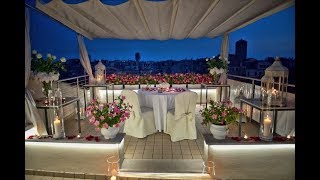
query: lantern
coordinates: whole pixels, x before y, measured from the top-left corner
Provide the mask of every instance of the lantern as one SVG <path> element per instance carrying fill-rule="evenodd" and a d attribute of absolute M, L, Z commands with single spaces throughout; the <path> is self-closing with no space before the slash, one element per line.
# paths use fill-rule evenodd
<path fill-rule="evenodd" d="M 265 70 L 265 75 L 262 77 L 261 82 L 261 93 L 262 101 L 266 104 L 270 106 L 276 106 L 281 107 L 286 106 L 287 95 L 288 77 L 289 72 L 288 68 L 284 67 L 278 57 L 277 56 L 273 64 Z"/>
<path fill-rule="evenodd" d="M 274 121 L 273 116 L 269 115 L 271 114 L 267 112 L 263 112 L 265 113 L 261 113 L 264 115 L 261 123 L 260 124 L 259 134 L 259 138 L 265 141 L 272 141 L 273 137 L 274 127 Z"/>
<path fill-rule="evenodd" d="M 260 87 L 261 94 L 260 92 L 261 96 L 261 99 L 263 104 L 266 105 L 271 105 L 270 102 L 271 104 L 270 98 L 268 99 L 269 95 L 268 97 L 268 92 L 271 92 L 273 87 L 274 87 L 274 79 L 272 77 L 268 76 L 265 74 L 261 79 L 261 89 Z"/>
<path fill-rule="evenodd" d="M 58 107 L 54 108 L 54 118 L 52 124 L 52 130 L 53 138 L 57 139 L 61 138 L 65 138 L 64 120 L 63 107 L 60 105 L 63 104 L 63 98 L 62 93 L 60 88 L 57 88 L 55 92 L 55 100 L 53 105 L 57 106 Z"/>
<path fill-rule="evenodd" d="M 106 80 L 105 81 L 106 71 L 105 72 L 106 68 L 101 61 L 101 59 L 96 66 L 95 64 L 95 70 L 96 84 L 101 85 L 101 84 L 105 84 Z"/>

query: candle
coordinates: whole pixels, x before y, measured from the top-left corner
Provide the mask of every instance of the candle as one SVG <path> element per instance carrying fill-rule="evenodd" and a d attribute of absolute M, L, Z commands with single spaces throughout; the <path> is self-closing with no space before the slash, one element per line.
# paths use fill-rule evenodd
<path fill-rule="evenodd" d="M 79 135 L 78 133 L 77 138 L 80 138 L 80 134 Z"/>
<path fill-rule="evenodd" d="M 54 127 L 55 131 L 54 135 L 56 138 L 60 137 L 62 129 L 61 131 L 61 123 L 59 119 L 58 120 L 58 116 L 57 115 L 54 121 Z"/>
<path fill-rule="evenodd" d="M 290 139 L 292 137 L 289 135 L 287 135 L 287 139 Z"/>
<path fill-rule="evenodd" d="M 248 139 L 248 137 L 245 133 L 244 138 L 244 139 Z"/>
<path fill-rule="evenodd" d="M 263 135 L 265 136 L 269 136 L 270 132 L 271 120 L 268 116 L 267 114 L 267 116 L 264 120 L 263 122 L 264 124 L 264 128 Z"/>
<path fill-rule="evenodd" d="M 116 176 L 113 176 L 109 179 L 112 180 L 116 180 Z"/>

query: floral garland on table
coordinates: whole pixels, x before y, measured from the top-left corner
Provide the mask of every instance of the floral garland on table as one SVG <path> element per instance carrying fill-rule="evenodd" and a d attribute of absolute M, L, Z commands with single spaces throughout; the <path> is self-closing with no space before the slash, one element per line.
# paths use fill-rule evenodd
<path fill-rule="evenodd" d="M 48 52 L 47 57 L 45 60 L 42 56 L 42 54 L 36 52 L 38 51 L 34 50 L 33 49 L 31 59 L 32 57 L 31 64 L 31 77 L 32 77 L 42 82 L 43 86 L 43 91 L 45 96 L 48 96 L 48 90 L 52 90 L 52 83 L 53 81 L 57 81 L 59 78 L 59 70 L 66 71 L 65 67 L 66 60 L 64 57 L 60 58 L 60 62 L 56 60 L 56 56 L 52 55 Z"/>

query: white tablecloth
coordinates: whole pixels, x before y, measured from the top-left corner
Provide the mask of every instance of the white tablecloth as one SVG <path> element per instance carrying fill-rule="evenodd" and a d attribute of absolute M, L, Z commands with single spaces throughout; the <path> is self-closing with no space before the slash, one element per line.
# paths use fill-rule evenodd
<path fill-rule="evenodd" d="M 166 130 L 166 117 L 167 111 L 174 108 L 174 102 L 175 96 L 182 92 L 167 92 L 159 93 L 156 91 L 145 91 L 140 89 L 138 92 L 139 99 L 140 105 L 141 106 L 153 108 L 155 121 L 156 129 L 161 132 L 161 130 Z"/>

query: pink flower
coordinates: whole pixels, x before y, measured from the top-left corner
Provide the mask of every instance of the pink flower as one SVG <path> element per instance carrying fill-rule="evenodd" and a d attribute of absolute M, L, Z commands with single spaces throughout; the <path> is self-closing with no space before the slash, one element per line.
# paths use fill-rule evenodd
<path fill-rule="evenodd" d="M 213 114 L 212 117 L 213 119 L 217 119 L 217 115 L 215 114 Z"/>
<path fill-rule="evenodd" d="M 89 121 L 90 123 L 94 123 L 95 122 L 95 118 L 96 117 L 92 116 Z"/>
<path fill-rule="evenodd" d="M 104 116 L 100 116 L 100 119 L 103 120 L 106 118 Z"/>
<path fill-rule="evenodd" d="M 98 127 L 95 128 L 96 131 L 100 131 L 100 128 Z"/>
<path fill-rule="evenodd" d="M 88 117 L 92 115 L 91 111 L 87 111 L 86 116 Z"/>
<path fill-rule="evenodd" d="M 125 100 L 127 98 L 124 96 L 122 96 L 122 100 Z"/>
<path fill-rule="evenodd" d="M 115 127 L 119 127 L 119 123 L 118 123 L 113 126 Z"/>
<path fill-rule="evenodd" d="M 121 118 L 120 116 L 120 119 L 122 122 L 126 120 L 126 117 L 122 116 Z"/>
<path fill-rule="evenodd" d="M 224 117 L 228 114 L 224 111 L 222 113 L 223 118 Z"/>
<path fill-rule="evenodd" d="M 104 123 L 103 126 L 104 128 L 108 128 L 109 127 L 107 123 Z"/>
<path fill-rule="evenodd" d="M 94 124 L 95 126 L 99 126 L 100 122 L 99 121 L 95 121 Z"/>

